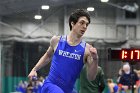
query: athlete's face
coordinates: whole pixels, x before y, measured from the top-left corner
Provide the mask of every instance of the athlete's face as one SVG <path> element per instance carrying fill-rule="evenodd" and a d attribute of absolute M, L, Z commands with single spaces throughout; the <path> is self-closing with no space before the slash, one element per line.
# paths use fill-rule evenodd
<path fill-rule="evenodd" d="M 84 16 L 82 17 L 80 17 L 77 22 L 76 24 L 72 24 L 72 30 L 77 34 L 81 36 L 83 36 L 83 35 L 87 29 L 87 28 L 89 24 L 89 23 L 88 19 Z"/>

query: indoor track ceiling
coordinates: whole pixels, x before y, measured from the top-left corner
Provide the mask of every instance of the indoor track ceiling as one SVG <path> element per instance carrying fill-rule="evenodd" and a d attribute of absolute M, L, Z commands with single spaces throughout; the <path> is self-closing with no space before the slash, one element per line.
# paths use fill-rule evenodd
<path fill-rule="evenodd" d="M 0 16 L 7 15 L 14 13 L 18 13 L 23 12 L 30 11 L 38 9 L 41 5 L 46 4 L 51 6 L 49 7 L 54 7 L 61 6 L 65 5 L 78 3 L 81 2 L 90 1 L 88 0 L 0 0 L 0 15 L 2 15 Z"/>
<path fill-rule="evenodd" d="M 17 14 L 25 12 L 31 12 L 39 9 L 41 5 L 46 4 L 51 6 L 49 7 L 57 7 L 62 6 L 75 4 L 89 2 L 94 2 L 95 5 L 96 2 L 100 2 L 100 0 L 0 0 L 0 16 L 5 16 L 13 14 Z M 116 3 L 114 4 L 119 3 L 134 2 L 138 2 L 139 4 L 140 0 L 109 0 L 109 2 Z"/>

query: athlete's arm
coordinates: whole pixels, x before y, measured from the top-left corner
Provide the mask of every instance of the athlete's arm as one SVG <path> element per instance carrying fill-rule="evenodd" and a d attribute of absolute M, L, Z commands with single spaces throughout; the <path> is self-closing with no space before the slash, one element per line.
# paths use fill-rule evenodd
<path fill-rule="evenodd" d="M 50 41 L 50 45 L 47 51 L 46 52 L 40 59 L 31 71 L 29 75 L 28 76 L 31 80 L 33 76 L 37 76 L 37 72 L 35 71 L 37 71 L 41 68 L 43 67 L 50 62 L 53 54 L 56 48 L 57 44 L 59 40 L 57 39 L 60 39 L 56 36 L 53 36 Z"/>
<path fill-rule="evenodd" d="M 98 57 L 96 48 L 92 47 L 92 46 L 88 44 L 86 45 L 85 56 L 85 63 L 87 67 L 86 66 L 87 70 L 87 76 L 88 80 L 92 80 L 91 81 L 95 79 L 96 77 L 98 66 Z"/>

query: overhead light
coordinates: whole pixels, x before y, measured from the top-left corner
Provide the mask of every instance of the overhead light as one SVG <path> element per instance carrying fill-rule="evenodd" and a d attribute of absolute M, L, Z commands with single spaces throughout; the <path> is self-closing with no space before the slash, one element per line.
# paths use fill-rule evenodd
<path fill-rule="evenodd" d="M 41 8 L 43 10 L 48 10 L 49 9 L 49 5 L 42 5 Z"/>
<path fill-rule="evenodd" d="M 40 15 L 35 15 L 34 18 L 37 19 L 42 19 L 42 16 Z"/>
<path fill-rule="evenodd" d="M 87 11 L 94 11 L 94 7 L 89 7 L 88 6 Z"/>
<path fill-rule="evenodd" d="M 101 0 L 101 2 L 108 2 L 110 0 Z"/>

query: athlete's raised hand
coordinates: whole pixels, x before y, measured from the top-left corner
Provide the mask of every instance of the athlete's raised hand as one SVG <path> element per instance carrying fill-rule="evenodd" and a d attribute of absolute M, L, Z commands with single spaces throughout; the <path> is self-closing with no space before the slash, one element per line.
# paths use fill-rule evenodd
<path fill-rule="evenodd" d="M 96 48 L 95 48 L 91 46 L 89 49 L 90 52 L 93 59 L 93 60 L 97 60 L 98 58 L 98 56 Z"/>
<path fill-rule="evenodd" d="M 36 70 L 32 70 L 29 74 L 28 77 L 31 81 L 33 77 L 37 77 L 37 73 Z"/>

